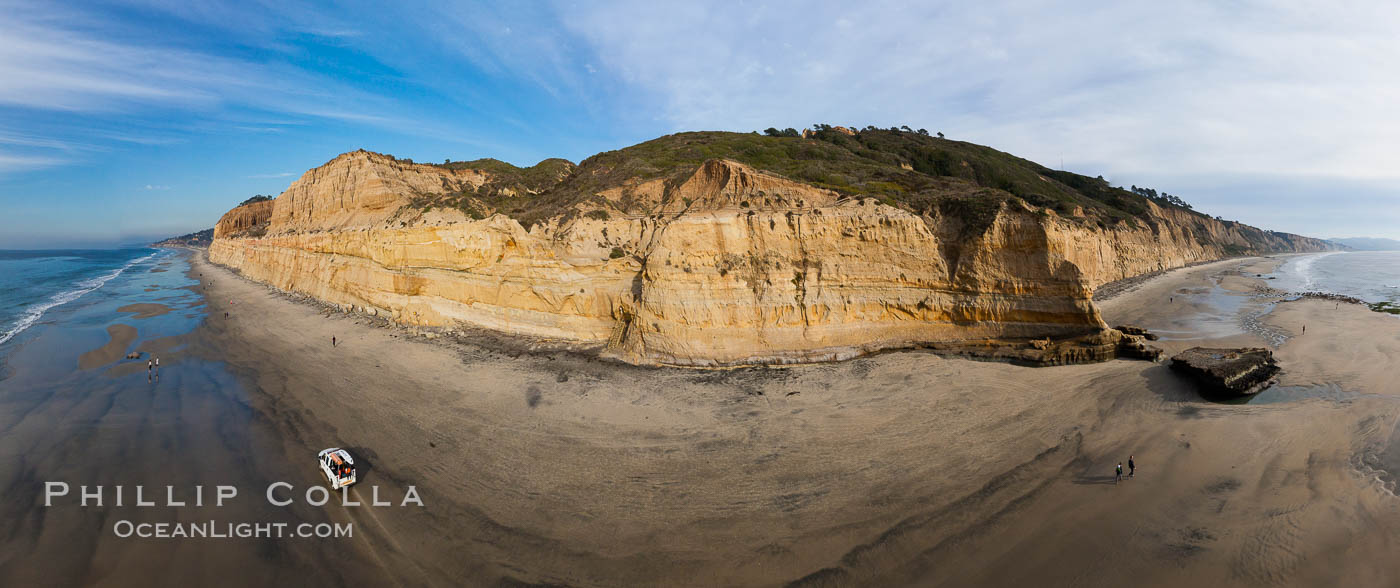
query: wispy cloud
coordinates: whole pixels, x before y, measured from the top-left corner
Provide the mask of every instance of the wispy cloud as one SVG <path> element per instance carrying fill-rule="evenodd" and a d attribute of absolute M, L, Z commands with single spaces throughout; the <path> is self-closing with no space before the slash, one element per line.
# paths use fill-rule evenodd
<path fill-rule="evenodd" d="M 92 137 L 115 142 L 149 146 L 170 145 L 178 144 L 188 141 L 184 138 L 166 135 L 160 135 L 138 134 L 126 132 L 87 131 L 86 134 Z"/>
<path fill-rule="evenodd" d="M 0 173 L 36 170 L 61 165 L 68 161 L 64 159 L 51 157 L 18 155 L 0 152 Z"/>
<path fill-rule="evenodd" d="M 562 23 L 593 46 L 602 65 L 661 98 L 661 115 L 674 130 L 705 128 L 747 130 L 825 122 L 927 127 L 1049 162 L 1060 158 L 1104 172 L 1126 175 L 1165 168 L 1194 173 L 1332 174 L 1359 177 L 1397 176 L 1393 163 L 1400 151 L 1400 117 L 1394 113 L 1400 87 L 1394 68 L 1400 42 L 1391 25 L 1400 20 L 1400 4 L 1347 1 L 1312 6 L 1257 0 L 1238 2 L 1115 3 L 1074 11 L 1054 2 L 978 3 L 837 2 L 693 3 L 682 5 L 637 1 L 563 6 Z"/>
<path fill-rule="evenodd" d="M 0 46 L 0 76 L 8 81 L 0 88 L 0 104 L 37 109 L 81 111 L 116 109 L 125 104 L 149 102 L 207 103 L 216 97 L 198 85 L 197 67 L 202 60 L 185 51 L 152 49 L 108 41 L 55 25 L 50 19 L 35 17 L 26 10 L 0 10 L 0 27 L 6 31 L 6 39 Z M 205 63 L 217 73 L 225 64 L 217 59 Z"/>
<path fill-rule="evenodd" d="M 170 190 L 170 187 L 165 185 L 160 185 L 146 184 L 144 187 L 145 190 L 152 191 L 161 191 Z"/>
<path fill-rule="evenodd" d="M 281 173 L 260 174 L 245 176 L 248 178 L 258 179 L 281 178 L 289 177 L 297 174 L 293 172 L 283 172 Z"/>
<path fill-rule="evenodd" d="M 279 61 L 260 61 L 163 44 L 144 30 L 130 28 L 96 14 L 50 5 L 5 4 L 0 10 L 0 30 L 5 30 L 0 49 L 0 108 L 69 113 L 70 120 L 147 113 L 181 112 L 213 121 L 232 109 L 247 109 L 302 118 L 318 118 L 389 127 L 402 122 L 383 113 L 393 111 L 391 99 L 356 89 L 334 78 Z M 180 128 L 174 134 L 152 135 L 129 131 L 86 135 L 113 141 L 147 145 L 163 145 L 182 141 Z M 208 5 L 208 10 L 188 9 L 213 18 L 234 13 Z M 352 38 L 351 30 L 316 31 L 316 35 Z M 36 145 L 47 140 L 56 149 L 61 140 L 53 136 L 35 137 Z"/>
<path fill-rule="evenodd" d="M 281 133 L 286 130 L 280 127 L 261 126 L 263 127 L 256 126 L 238 125 L 233 128 L 244 131 L 260 133 Z"/>
<path fill-rule="evenodd" d="M 100 150 L 96 146 L 60 140 L 17 133 L 11 133 L 0 130 L 0 144 L 4 144 L 30 148 L 50 149 L 70 152 L 82 150 Z"/>

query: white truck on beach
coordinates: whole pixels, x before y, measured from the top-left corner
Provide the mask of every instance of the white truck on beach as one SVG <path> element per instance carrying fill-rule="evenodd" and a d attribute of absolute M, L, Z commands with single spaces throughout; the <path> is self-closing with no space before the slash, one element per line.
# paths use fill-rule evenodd
<path fill-rule="evenodd" d="M 318 460 L 321 471 L 331 485 L 332 489 L 337 490 L 354 484 L 357 480 L 357 476 L 353 458 L 346 450 L 339 448 L 328 448 L 318 453 Z"/>

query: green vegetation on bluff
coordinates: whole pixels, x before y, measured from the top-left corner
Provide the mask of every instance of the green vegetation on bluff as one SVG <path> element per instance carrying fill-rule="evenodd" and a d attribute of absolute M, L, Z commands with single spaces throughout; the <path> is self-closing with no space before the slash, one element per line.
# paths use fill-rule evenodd
<path fill-rule="evenodd" d="M 1147 214 L 1146 197 L 1110 185 L 1105 180 L 1052 169 L 987 147 L 911 131 L 869 129 L 852 134 L 821 125 L 805 139 L 782 130 L 777 136 L 720 132 L 692 132 L 670 135 L 616 151 L 605 152 L 586 159 L 563 182 L 537 199 L 538 209 L 526 212 L 530 220 L 540 220 L 560 213 L 606 189 L 629 182 L 663 178 L 674 183 L 685 179 L 704 161 L 718 158 L 735 160 L 755 168 L 848 195 L 873 197 L 916 213 L 925 213 L 936 207 L 946 212 L 952 209 L 973 214 L 994 210 L 1001 202 L 1013 197 L 1066 214 L 1081 209 L 1090 220 L 1104 224 L 1122 222 Z"/>
<path fill-rule="evenodd" d="M 273 200 L 275 196 L 267 195 L 257 194 L 241 202 L 238 206 L 242 206 L 259 202 Z"/>
<path fill-rule="evenodd" d="M 911 130 L 867 128 L 857 133 L 821 124 L 804 137 L 791 129 L 767 133 L 689 132 L 669 135 L 619 150 L 598 153 L 575 166 L 557 158 L 524 169 L 493 159 L 439 164 L 449 169 L 479 169 L 499 178 L 477 189 L 454 194 L 416 199 L 414 205 L 426 210 L 436 206 L 456 207 L 477 218 L 497 212 L 513 217 L 527 226 L 558 216 L 577 214 L 581 204 L 617 210 L 625 214 L 647 214 L 646 203 L 629 199 L 626 190 L 620 200 L 608 201 L 598 195 L 601 191 L 661 178 L 671 187 L 685 180 L 708 159 L 730 159 L 770 173 L 847 195 L 871 197 L 921 215 L 935 210 L 964 217 L 980 226 L 1005 201 L 1016 199 L 1066 216 L 1082 212 L 1085 221 L 1107 227 L 1121 222 L 1133 225 L 1147 216 L 1149 199 L 1163 206 L 1190 210 L 1179 198 L 1142 189 L 1137 193 L 1110 185 L 1106 180 L 1053 169 L 991 148 Z"/>
<path fill-rule="evenodd" d="M 421 196 L 414 199 L 413 205 L 425 210 L 437 206 L 457 208 L 473 218 L 480 219 L 493 212 L 499 212 L 515 217 L 526 213 L 531 206 L 532 197 L 556 185 L 575 170 L 574 164 L 565 159 L 555 158 L 546 159 L 531 167 L 523 168 L 491 158 L 457 162 L 447 161 L 435 166 L 453 170 L 477 170 L 487 173 L 493 179 L 475 189 L 442 196 Z"/>
<path fill-rule="evenodd" d="M 487 185 L 502 187 L 516 187 L 528 192 L 539 192 L 555 185 L 574 169 L 574 164 L 565 159 L 555 158 L 546 159 L 529 168 L 521 168 L 506 162 L 490 158 L 459 162 L 445 162 L 437 166 L 449 169 L 467 169 L 483 171 L 499 179 Z"/>

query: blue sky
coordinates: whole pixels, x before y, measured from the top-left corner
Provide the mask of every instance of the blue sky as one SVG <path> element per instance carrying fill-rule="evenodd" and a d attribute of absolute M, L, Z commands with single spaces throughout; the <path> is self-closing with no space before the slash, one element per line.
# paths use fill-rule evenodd
<path fill-rule="evenodd" d="M 1400 152 L 1400 38 L 1391 31 L 1400 11 L 1388 3 L 1261 1 L 1099 4 L 1055 2 L 757 2 L 463 3 L 118 1 L 69 3 L 0 1 L 0 248 L 107 246 L 207 228 L 226 209 L 254 193 L 278 194 L 301 173 L 345 151 L 364 148 L 422 161 L 492 157 L 527 166 L 547 157 L 581 158 L 680 130 L 750 130 L 827 123 L 928 128 L 1055 166 L 1178 194 L 1206 212 L 1268 228 L 1325 237 L 1365 235 L 1400 238 L 1400 184 L 1394 163 Z"/>

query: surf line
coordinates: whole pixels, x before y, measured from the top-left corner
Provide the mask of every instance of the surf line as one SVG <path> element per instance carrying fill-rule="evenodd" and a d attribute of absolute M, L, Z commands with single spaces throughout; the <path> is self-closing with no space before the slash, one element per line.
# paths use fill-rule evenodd
<path fill-rule="evenodd" d="M 10 330 L 0 337 L 1 345 L 28 328 L 38 320 L 47 310 L 73 301 L 101 287 L 137 263 L 151 259 L 160 252 L 156 252 L 129 262 L 119 268 L 101 276 L 77 282 L 76 288 L 58 293 L 52 296 L 46 301 L 30 306 Z"/>

